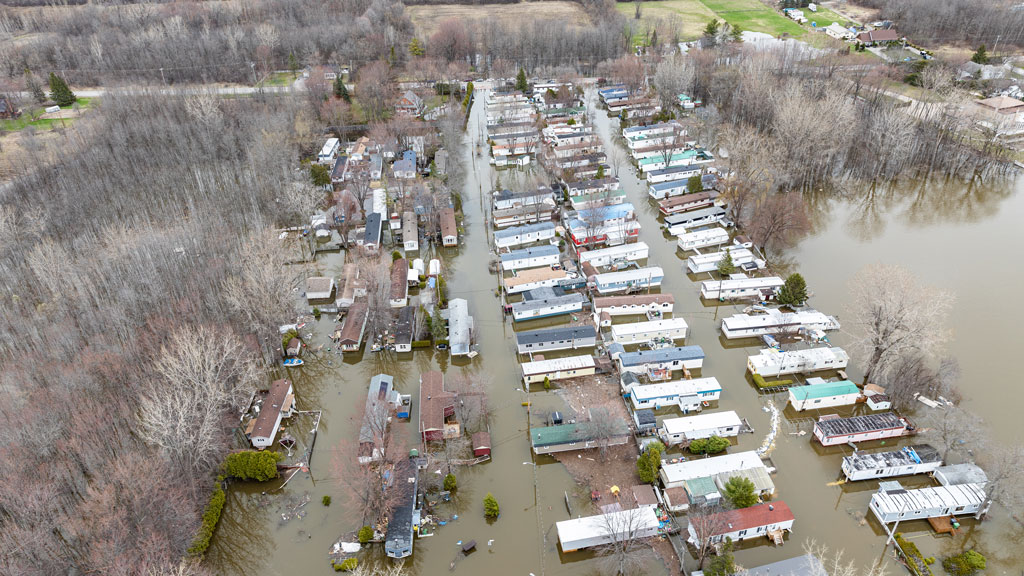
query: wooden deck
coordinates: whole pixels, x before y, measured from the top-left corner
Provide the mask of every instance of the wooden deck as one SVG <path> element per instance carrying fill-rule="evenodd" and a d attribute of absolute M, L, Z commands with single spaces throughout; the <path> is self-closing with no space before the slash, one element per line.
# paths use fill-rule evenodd
<path fill-rule="evenodd" d="M 938 534 L 950 534 L 956 537 L 957 529 L 953 527 L 953 516 L 944 516 L 942 517 L 936 517 L 927 519 L 933 530 Z"/>

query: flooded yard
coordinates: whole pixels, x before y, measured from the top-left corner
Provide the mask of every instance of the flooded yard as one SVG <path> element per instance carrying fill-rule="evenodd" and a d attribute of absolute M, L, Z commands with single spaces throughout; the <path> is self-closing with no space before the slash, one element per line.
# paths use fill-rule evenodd
<path fill-rule="evenodd" d="M 495 290 L 498 280 L 486 267 L 494 257 L 486 214 L 493 177 L 479 134 L 484 118 L 482 100 L 472 109 L 462 161 L 470 166 L 463 202 L 465 232 L 457 249 L 439 251 L 451 298 L 466 298 L 474 320 L 478 357 L 452 361 L 446 352 L 428 349 L 401 354 L 389 351 L 339 355 L 329 341 L 335 322 L 330 314 L 302 329 L 318 353 L 305 356 L 306 366 L 278 373 L 293 380 L 299 410 L 324 410 L 309 473 L 299 471 L 286 486 L 233 484 L 207 562 L 222 574 L 332 574 L 327 554 L 334 541 L 360 527 L 339 449 L 355 442 L 370 377 L 381 372 L 392 375 L 398 392 L 413 395 L 413 418 L 395 422 L 410 447 L 417 446 L 418 375 L 428 370 L 444 370 L 448 379 L 463 377 L 486 386 L 493 415 L 490 421 L 493 460 L 457 471 L 459 487 L 443 513 L 459 517 L 436 529 L 434 536 L 416 540 L 414 554 L 407 562 L 412 574 L 578 575 L 595 573 L 596 561 L 590 553 L 560 553 L 553 523 L 569 518 L 566 499 L 576 515 L 592 509 L 589 495 L 553 457 L 533 458 L 527 431 L 552 410 L 566 410 L 574 389 L 523 392 L 513 331 L 568 323 L 567 317 L 513 324 L 504 318 Z M 1024 313 L 1012 303 L 1024 281 L 1024 267 L 1015 262 L 1016 251 L 1024 246 L 1024 197 L 1015 181 L 972 186 L 951 182 L 926 186 L 910 183 L 885 190 L 857 189 L 848 200 L 824 193 L 812 198 L 814 232 L 785 254 L 786 271 L 800 271 L 808 281 L 814 308 L 843 319 L 847 280 L 864 264 L 881 261 L 906 266 L 926 282 L 953 290 L 958 299 L 950 322 L 956 336 L 949 349 L 961 363 L 966 404 L 1008 441 L 1024 434 L 1012 367 Z M 749 567 L 798 555 L 808 539 L 846 550 L 846 557 L 863 565 L 888 562 L 893 575 L 903 571 L 884 550 L 885 536 L 875 519 L 866 517 L 868 500 L 878 483 L 839 484 L 841 457 L 851 452 L 847 446 L 823 448 L 808 434 L 816 413 L 784 409 L 770 456 L 775 466 L 776 499 L 786 501 L 796 518 L 793 534 L 777 549 L 762 539 L 739 547 L 736 561 Z M 649 201 L 645 183 L 626 168 L 618 175 L 643 227 L 639 238 L 650 246 L 649 264 L 666 270 L 660 292 L 675 294 L 675 315 L 690 324 L 686 344 L 701 344 L 707 356 L 699 375 L 716 377 L 724 388 L 717 408 L 736 411 L 756 432 L 740 435 L 731 451 L 756 450 L 772 428 L 771 404 L 784 407 L 784 395 L 761 395 L 745 375 L 746 357 L 760 350 L 759 340 L 724 341 L 717 329 L 721 319 L 744 307 L 701 303 L 698 284 L 683 271 L 685 259 L 659 227 L 657 208 Z M 999 509 L 982 525 L 966 519 L 963 533 L 954 540 L 932 536 L 926 521 L 904 523 L 899 529 L 928 556 L 975 546 L 989 558 L 990 573 L 1005 573 L 1024 564 L 1020 552 L 1004 544 L 1024 538 L 1022 528 Z M 618 124 L 599 111 L 594 123 L 606 146 L 617 145 Z M 340 276 L 344 253 L 323 254 L 310 270 Z M 497 521 L 484 520 L 481 500 L 490 491 L 502 506 Z M 646 574 L 665 573 L 654 553 L 647 555 Z M 473 538 L 478 550 L 464 557 L 457 543 Z M 919 437 L 884 444 L 888 447 L 928 440 Z M 290 421 L 289 426 L 308 426 L 308 419 Z M 845 337 L 840 331 L 832 340 L 842 347 Z M 851 363 L 850 379 L 863 376 Z M 333 497 L 330 507 L 320 503 L 324 494 Z M 926 480 L 915 478 L 903 482 L 909 487 Z M 616 475 L 602 476 L 594 482 L 610 482 Z"/>

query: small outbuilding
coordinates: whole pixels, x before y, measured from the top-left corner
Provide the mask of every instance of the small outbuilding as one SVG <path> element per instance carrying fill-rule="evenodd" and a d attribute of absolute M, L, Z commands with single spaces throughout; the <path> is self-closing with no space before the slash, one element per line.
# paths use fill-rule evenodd
<path fill-rule="evenodd" d="M 472 435 L 471 439 L 474 457 L 491 456 L 491 443 L 490 434 L 485 431 L 480 431 Z"/>

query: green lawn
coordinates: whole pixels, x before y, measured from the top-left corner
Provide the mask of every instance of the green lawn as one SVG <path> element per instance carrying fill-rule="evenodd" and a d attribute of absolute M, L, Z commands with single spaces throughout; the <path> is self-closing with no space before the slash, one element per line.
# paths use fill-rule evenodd
<path fill-rule="evenodd" d="M 69 125 L 76 120 L 73 118 L 66 118 L 62 119 L 56 118 L 39 119 L 33 120 L 32 117 L 42 115 L 43 109 L 38 106 L 32 105 L 23 108 L 23 112 L 21 116 L 17 118 L 0 120 L 0 132 L 14 132 L 19 131 L 29 126 L 33 127 L 39 131 L 44 131 Z M 95 99 L 81 97 L 77 102 L 79 109 L 84 110 L 92 107 L 94 103 Z M 74 107 L 68 106 L 61 109 L 67 110 Z"/>
<path fill-rule="evenodd" d="M 703 4 L 731 25 L 739 26 L 744 30 L 763 32 L 777 36 L 784 33 L 788 33 L 792 36 L 800 36 L 806 32 L 805 28 L 757 0 L 702 0 Z"/>
<path fill-rule="evenodd" d="M 282 86 L 287 86 L 291 84 L 295 81 L 295 76 L 290 72 L 273 72 L 263 79 L 263 86 L 273 86 L 277 87 Z"/>
<path fill-rule="evenodd" d="M 805 8 L 801 9 L 808 20 L 808 26 L 816 22 L 819 28 L 827 27 L 834 22 L 844 25 L 848 24 L 850 21 L 832 10 L 825 8 L 819 5 L 816 13 Z"/>
<path fill-rule="evenodd" d="M 672 19 L 680 25 L 678 31 L 681 40 L 686 41 L 694 40 L 700 37 L 706 24 L 716 17 L 715 13 L 709 9 L 699 0 L 661 0 L 641 3 L 641 22 L 651 27 L 660 27 L 659 35 L 664 34 L 666 28 Z M 635 22 L 635 4 L 628 2 L 616 2 L 616 9 L 625 16 L 631 22 Z M 640 26 L 637 35 L 646 41 L 645 34 L 640 33 L 644 27 Z M 670 41 L 668 37 L 663 41 Z"/>

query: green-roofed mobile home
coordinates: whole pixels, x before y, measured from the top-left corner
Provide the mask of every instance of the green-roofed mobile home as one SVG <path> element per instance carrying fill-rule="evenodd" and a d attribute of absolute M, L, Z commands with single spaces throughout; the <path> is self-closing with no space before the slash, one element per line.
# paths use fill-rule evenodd
<path fill-rule="evenodd" d="M 808 385 L 791 387 L 789 391 L 789 401 L 795 410 L 800 411 L 808 409 L 816 409 L 850 405 L 855 404 L 861 395 L 861 391 L 853 382 L 846 380 L 835 382 L 827 382 L 810 378 Z"/>
<path fill-rule="evenodd" d="M 600 434 L 596 434 L 588 422 L 564 424 L 530 429 L 531 443 L 536 454 L 544 454 L 596 448 L 602 445 L 611 446 L 624 444 L 628 441 L 630 436 L 628 428 L 624 421 L 619 421 L 618 431 L 608 434 L 606 438 L 599 438 Z"/>

